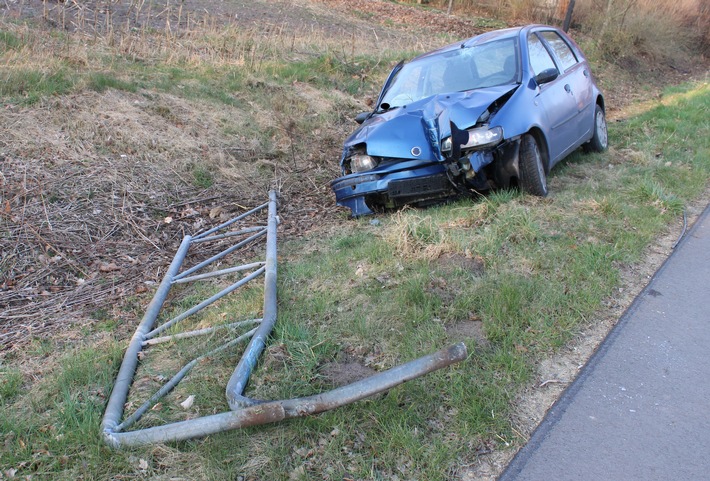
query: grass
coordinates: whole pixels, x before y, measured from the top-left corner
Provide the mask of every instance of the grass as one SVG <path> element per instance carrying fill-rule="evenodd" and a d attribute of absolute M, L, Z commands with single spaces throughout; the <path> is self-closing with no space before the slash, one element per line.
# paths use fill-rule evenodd
<path fill-rule="evenodd" d="M 138 86 L 134 83 L 124 81 L 113 75 L 100 72 L 97 72 L 90 75 L 88 79 L 88 88 L 95 91 L 100 92 L 110 89 L 123 90 L 129 92 L 135 92 L 138 90 Z"/>
<path fill-rule="evenodd" d="M 472 354 L 466 362 L 415 381 L 374 398 L 315 417 L 217 435 L 178 444 L 112 452 L 101 442 L 98 427 L 124 344 L 114 341 L 68 349 L 25 385 L 19 367 L 2 370 L 2 430 L 6 448 L 0 456 L 2 465 L 39 479 L 107 479 L 118 474 L 137 477 L 187 475 L 193 479 L 231 479 L 235 473 L 254 479 L 340 479 L 348 474 L 358 479 L 388 479 L 406 476 L 421 479 L 444 479 L 462 463 L 472 462 L 475 450 L 516 441 L 516 434 L 509 418 L 516 391 L 533 378 L 535 363 L 566 343 L 593 319 L 602 302 L 619 284 L 620 267 L 640 260 L 648 243 L 678 217 L 681 209 L 703 191 L 709 174 L 707 121 L 698 123 L 698 114 L 710 106 L 708 86 L 693 86 L 671 94 L 668 100 L 639 117 L 611 126 L 612 153 L 572 157 L 551 177 L 553 196 L 543 201 L 511 191 L 425 210 L 408 210 L 383 218 L 377 227 L 363 221 L 348 223 L 338 236 L 290 241 L 283 244 L 280 277 L 280 320 L 271 344 L 284 349 L 280 361 L 267 354 L 252 380 L 252 395 L 273 398 L 307 395 L 332 386 L 319 372 L 321 366 L 350 356 L 375 369 L 390 367 L 457 340 L 448 334 L 456 325 L 480 318 L 487 343 L 464 338 Z M 201 365 L 146 423 L 185 415 L 172 406 L 191 392 L 197 396 L 201 409 L 225 409 L 222 388 L 233 359 L 228 356 Z M 640 163 L 626 162 L 621 153 L 632 147 L 639 152 L 665 152 L 662 161 L 654 155 Z M 664 134 L 671 118 L 678 132 L 699 128 L 695 143 Z M 478 255 L 485 268 L 478 273 L 465 268 L 467 256 Z M 440 263 L 443 254 L 458 256 L 460 266 Z M 24 359 L 39 355 L 53 357 L 47 349 L 20 355 Z M 678 182 L 673 174 L 687 177 L 697 182 Z"/>
<path fill-rule="evenodd" d="M 11 369 L 2 369 L 0 372 L 0 402 L 3 404 L 10 401 L 20 394 L 21 392 L 23 378 L 22 377 L 22 373 L 17 369 L 9 368 Z"/>
<path fill-rule="evenodd" d="M 36 70 L 12 70 L 3 75 L 3 81 L 0 85 L 0 96 L 16 99 L 27 106 L 39 102 L 42 98 L 69 93 L 73 89 L 75 82 L 73 76 L 65 71 L 61 70 L 49 73 Z"/>
<path fill-rule="evenodd" d="M 345 353 L 378 370 L 406 361 L 453 341 L 448 332 L 471 319 L 481 319 L 486 340 L 483 344 L 464 338 L 473 354 L 467 362 L 410 383 L 376 398 L 318 416 L 258 430 L 222 434 L 196 443 L 194 448 L 204 459 L 221 456 L 210 451 L 221 443 L 241 446 L 237 471 L 263 479 L 355 476 L 359 479 L 386 479 L 407 474 L 422 479 L 441 479 L 463 459 L 469 459 L 472 447 L 515 441 L 517 435 L 509 419 L 515 392 L 533 377 L 535 363 L 561 347 L 589 323 L 619 283 L 620 267 L 640 260 L 647 245 L 678 218 L 684 205 L 704 191 L 710 169 L 707 140 L 688 146 L 682 136 L 670 140 L 652 129 L 663 129 L 665 118 L 672 118 L 679 131 L 700 127 L 699 138 L 706 138 L 707 122 L 697 123 L 697 114 L 710 106 L 710 92 L 705 84 L 670 95 L 674 99 L 611 129 L 613 151 L 604 155 L 574 156 L 551 177 L 553 196 L 543 201 L 508 190 L 483 199 L 423 210 L 407 210 L 381 219 L 379 226 L 362 221 L 346 226 L 344 233 L 325 239 L 286 242 L 280 277 L 280 316 L 273 343 L 284 348 L 286 360 L 276 365 L 267 357 L 254 382 L 253 395 L 274 398 L 307 395 L 330 386 L 319 374 L 319 366 L 342 359 Z M 621 153 L 631 146 L 654 153 L 662 143 L 670 155 L 681 147 L 699 151 L 639 165 L 625 162 Z M 485 268 L 482 273 L 439 262 L 443 255 L 453 255 L 465 265 L 466 256 L 478 255 Z M 688 170 L 699 182 L 677 183 L 671 174 Z M 251 436 L 269 441 L 251 447 Z"/>
<path fill-rule="evenodd" d="M 512 190 L 423 210 L 407 209 L 379 218 L 340 222 L 337 230 L 283 239 L 279 247 L 279 321 L 249 387 L 248 395 L 268 399 L 310 395 L 336 386 L 325 366 L 353 362 L 378 372 L 463 339 L 471 354 L 466 361 L 355 404 L 317 416 L 235 431 L 179 443 L 112 451 L 100 439 L 100 421 L 127 339 L 116 339 L 129 322 L 102 309 L 94 310 L 95 323 L 82 328 L 80 341 L 68 342 L 62 338 L 35 340 L 24 350 L 3 355 L 0 376 L 0 460 L 3 476 L 38 479 L 235 479 L 456 479 L 481 453 L 520 441 L 513 418 L 517 392 L 536 378 L 536 364 L 561 348 L 593 322 L 620 282 L 623 267 L 642 262 L 646 247 L 669 229 L 676 230 L 683 208 L 706 192 L 710 174 L 710 90 L 706 83 L 676 87 L 632 117 L 609 125 L 612 150 L 603 154 L 570 156 L 550 177 L 551 197 L 539 200 Z M 292 150 L 273 147 L 296 140 L 296 151 L 322 150 L 324 159 L 337 150 L 339 128 L 360 106 L 356 99 L 372 93 L 395 58 L 409 56 L 407 46 L 374 54 L 355 39 L 351 45 L 278 33 L 261 40 L 254 32 L 212 28 L 179 36 L 157 32 L 90 39 L 41 35 L 19 24 L 0 33 L 0 54 L 6 67 L 0 93 L 7 108 L 45 108 L 54 99 L 112 90 L 127 95 L 131 103 L 149 103 L 145 110 L 177 127 L 203 122 L 172 99 L 229 108 L 220 125 L 227 135 L 254 140 L 263 156 L 292 158 Z M 227 410 L 223 389 L 240 352 L 236 349 L 205 360 L 141 422 L 145 425 Z M 220 344 L 217 335 L 200 343 L 178 342 L 156 348 L 151 359 L 143 361 L 129 402 L 134 409 L 148 393 L 203 349 Z M 232 318 L 258 316 L 262 290 L 251 288 L 200 313 L 194 324 L 211 324 Z M 207 189 L 224 180 L 225 166 L 195 155 L 180 173 L 194 188 Z M 190 307 L 214 292 L 186 289 L 179 293 L 173 315 Z M 131 312 L 139 319 L 146 295 L 133 297 Z M 195 406 L 188 412 L 177 405 L 189 395 L 196 395 Z M 122 154 L 124 145 L 110 145 Z"/>
<path fill-rule="evenodd" d="M 0 95 L 11 102 L 30 105 L 50 96 L 90 89 L 100 92 L 110 88 L 131 92 L 146 89 L 175 93 L 179 91 L 184 96 L 232 105 L 238 101 L 229 93 L 244 89 L 251 76 L 269 79 L 283 85 L 299 82 L 308 83 L 322 89 L 334 88 L 352 94 L 362 95 L 363 89 L 371 88 L 370 77 L 382 64 L 389 65 L 413 52 L 381 49 L 373 57 L 369 44 L 354 36 L 349 42 L 347 51 L 339 39 L 300 35 L 281 29 L 264 39 L 258 31 L 231 26 L 218 26 L 205 19 L 205 24 L 178 36 L 150 30 L 137 34 L 131 24 L 112 25 L 108 32 L 96 32 L 93 39 L 62 34 L 55 31 L 44 32 L 25 24 L 3 23 L 7 30 L 0 31 L 0 62 L 7 66 L 0 88 Z M 263 81 L 256 79 L 255 84 L 264 86 Z"/>
<path fill-rule="evenodd" d="M 5 51 L 12 49 L 17 49 L 22 46 L 22 41 L 16 36 L 10 32 L 0 31 L 0 45 L 2 46 L 2 50 Z"/>

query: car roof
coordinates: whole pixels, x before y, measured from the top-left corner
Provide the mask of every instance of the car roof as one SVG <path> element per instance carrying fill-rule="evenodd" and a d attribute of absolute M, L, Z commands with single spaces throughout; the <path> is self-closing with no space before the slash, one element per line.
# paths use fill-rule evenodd
<path fill-rule="evenodd" d="M 445 46 L 418 56 L 412 59 L 412 61 L 434 56 L 457 49 L 468 47 L 478 44 L 484 43 L 496 39 L 507 38 L 517 36 L 524 27 L 512 27 L 503 29 L 489 31 Z"/>
<path fill-rule="evenodd" d="M 489 31 L 445 46 L 418 56 L 410 60 L 410 62 L 442 54 L 456 49 L 469 47 L 475 45 L 485 43 L 492 40 L 515 37 L 521 34 L 521 32 L 542 29 L 559 30 L 552 26 L 539 24 L 532 24 L 528 25 L 513 27 Z"/>

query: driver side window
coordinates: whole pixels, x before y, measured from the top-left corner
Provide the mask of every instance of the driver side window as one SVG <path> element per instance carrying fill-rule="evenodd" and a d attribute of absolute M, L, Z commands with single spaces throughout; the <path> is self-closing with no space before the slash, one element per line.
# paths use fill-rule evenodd
<path fill-rule="evenodd" d="M 533 33 L 528 36 L 528 43 L 530 60 L 530 64 L 535 75 L 539 74 L 545 70 L 551 68 L 556 68 L 556 65 L 542 42 L 537 36 L 537 35 Z"/>
<path fill-rule="evenodd" d="M 541 36 L 546 40 L 557 57 L 560 61 L 562 69 L 566 71 L 576 65 L 578 61 L 574 53 L 567 44 L 557 33 L 550 31 L 541 32 Z"/>

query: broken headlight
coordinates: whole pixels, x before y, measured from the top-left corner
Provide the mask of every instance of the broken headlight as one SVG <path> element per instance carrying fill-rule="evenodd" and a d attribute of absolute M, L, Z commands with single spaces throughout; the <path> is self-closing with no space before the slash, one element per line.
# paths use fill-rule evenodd
<path fill-rule="evenodd" d="M 463 149 L 479 148 L 493 146 L 499 143 L 503 140 L 503 131 L 502 127 L 496 127 L 492 128 L 484 127 L 480 127 L 467 130 L 468 138 L 466 142 L 460 146 Z M 450 136 L 443 139 L 441 148 L 442 152 L 449 152 L 452 148 L 452 141 Z"/>
<path fill-rule="evenodd" d="M 374 169 L 378 164 L 378 160 L 368 155 L 359 153 L 355 154 L 349 158 L 350 162 L 350 166 L 353 173 L 357 173 L 366 171 Z"/>
<path fill-rule="evenodd" d="M 444 152 L 450 152 L 452 148 L 452 141 L 450 136 L 443 139 L 441 146 L 441 151 Z"/>
<path fill-rule="evenodd" d="M 498 144 L 503 138 L 503 129 L 500 127 L 489 128 L 485 127 L 468 130 L 469 137 L 467 143 L 461 146 L 462 148 L 483 147 L 492 146 Z"/>

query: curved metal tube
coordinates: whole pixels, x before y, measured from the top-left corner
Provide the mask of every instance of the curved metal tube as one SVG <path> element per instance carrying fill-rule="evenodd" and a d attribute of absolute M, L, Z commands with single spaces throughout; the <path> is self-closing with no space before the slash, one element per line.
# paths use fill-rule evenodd
<path fill-rule="evenodd" d="M 142 445 L 152 443 L 178 441 L 204 436 L 235 429 L 276 422 L 296 417 L 317 414 L 383 392 L 407 381 L 466 359 L 467 351 L 464 343 L 461 342 L 444 349 L 343 387 L 324 393 L 312 396 L 287 400 L 271 401 L 237 410 L 137 431 L 116 433 L 110 430 L 104 430 L 104 437 L 107 443 L 113 447 Z"/>
<path fill-rule="evenodd" d="M 257 271 L 157 328 L 153 327 L 171 286 L 177 279 L 200 280 L 211 276 L 199 275 L 188 278 L 187 274 L 200 270 L 195 267 L 177 275 L 191 243 L 197 238 L 186 236 L 147 309 L 144 317 L 130 342 L 107 406 L 102 423 L 103 438 L 108 444 L 115 447 L 184 440 L 239 428 L 275 422 L 300 416 L 314 415 L 385 391 L 407 381 L 465 359 L 467 355 L 465 344 L 460 343 L 359 381 L 321 394 L 300 398 L 271 401 L 260 401 L 248 398 L 243 395 L 252 371 L 276 322 L 277 312 L 276 282 L 277 268 L 276 230 L 278 223 L 276 212 L 276 193 L 272 191 L 269 195 L 266 235 L 266 258 Z M 234 290 L 247 280 L 265 273 L 263 316 L 260 325 L 251 332 L 229 342 L 190 362 L 134 413 L 121 423 L 128 392 L 136 370 L 141 346 L 162 340 L 193 336 L 215 331 L 219 326 L 150 340 L 155 335 Z M 170 424 L 127 432 L 123 431 L 138 420 L 151 404 L 171 390 L 200 359 L 227 348 L 245 339 L 253 333 L 252 338 L 228 383 L 226 393 L 230 411 L 223 413 Z M 197 237 L 205 238 L 218 230 L 213 229 Z M 249 212 L 257 212 L 264 208 L 266 204 Z M 255 240 L 253 236 L 238 245 Z M 232 220 L 221 226 L 233 225 Z M 208 264 L 202 262 L 199 269 Z"/>

